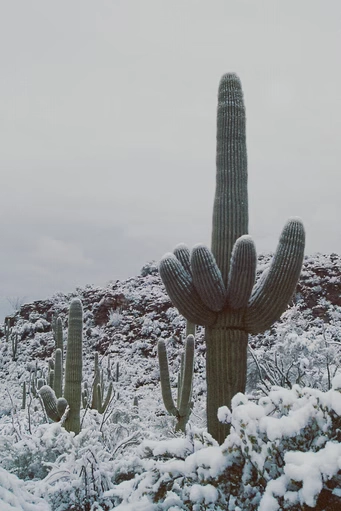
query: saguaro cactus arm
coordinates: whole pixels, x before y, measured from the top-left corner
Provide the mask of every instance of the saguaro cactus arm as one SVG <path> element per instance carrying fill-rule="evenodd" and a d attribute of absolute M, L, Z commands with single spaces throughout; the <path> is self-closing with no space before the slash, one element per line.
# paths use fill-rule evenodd
<path fill-rule="evenodd" d="M 172 254 L 166 254 L 162 259 L 159 266 L 160 274 L 167 291 L 174 305 L 178 308 L 179 312 L 185 316 L 188 320 L 196 324 L 206 324 L 213 325 L 216 319 L 216 314 L 205 306 L 193 284 L 192 278 L 184 268 L 178 259 Z"/>
<path fill-rule="evenodd" d="M 304 252 L 305 238 L 304 226 L 299 218 L 289 219 L 282 232 L 277 249 L 268 272 L 266 276 L 252 294 L 246 313 L 246 328 L 249 333 L 259 333 L 269 328 L 280 316 L 285 310 L 295 290 L 302 266 Z"/>
<path fill-rule="evenodd" d="M 226 292 L 221 273 L 210 250 L 205 246 L 200 244 L 195 246 L 192 251 L 191 260 L 191 266 L 193 281 L 195 287 L 201 299 L 207 308 L 215 312 L 221 311 L 225 304 Z"/>
<path fill-rule="evenodd" d="M 61 397 L 62 395 L 62 372 L 63 374 L 62 367 L 62 352 L 60 348 L 57 348 L 55 352 L 55 359 L 54 380 L 54 390 L 57 398 Z"/>
<path fill-rule="evenodd" d="M 55 394 L 52 388 L 48 385 L 44 385 L 39 389 L 39 394 L 42 400 L 48 417 L 55 422 L 60 421 L 67 406 L 67 401 L 63 398 L 57 399 Z"/>
<path fill-rule="evenodd" d="M 171 415 L 178 416 L 178 411 L 174 403 L 171 390 L 169 372 L 167 353 L 165 344 L 164 340 L 160 339 L 157 344 L 160 373 L 161 388 L 163 400 L 165 405 L 166 409 Z"/>
<path fill-rule="evenodd" d="M 101 384 L 97 384 L 97 386 L 98 412 L 102 414 L 105 412 L 111 400 L 113 389 L 113 384 L 114 383 L 110 382 L 108 388 L 105 398 L 103 402 L 103 392 Z"/>
<path fill-rule="evenodd" d="M 55 333 L 55 339 L 56 349 L 60 349 L 63 355 L 63 332 L 62 321 L 60 317 L 59 316 L 56 320 Z"/>
<path fill-rule="evenodd" d="M 252 291 L 255 282 L 257 259 L 256 249 L 253 241 L 250 236 L 244 235 L 237 239 L 234 245 L 232 253 L 228 281 L 226 302 L 230 308 L 235 309 L 246 307 Z"/>
<path fill-rule="evenodd" d="M 189 335 L 186 339 L 185 344 L 185 352 L 183 362 L 183 366 L 181 382 L 181 386 L 180 399 L 178 403 L 177 402 L 180 417 L 186 417 L 190 414 L 192 391 L 193 380 L 194 362 L 194 344 L 195 344 L 193 335 Z"/>

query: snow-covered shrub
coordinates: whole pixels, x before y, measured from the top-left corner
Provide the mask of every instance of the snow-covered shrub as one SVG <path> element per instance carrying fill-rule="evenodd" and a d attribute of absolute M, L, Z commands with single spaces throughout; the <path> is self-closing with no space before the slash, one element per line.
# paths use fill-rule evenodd
<path fill-rule="evenodd" d="M 36 497 L 25 489 L 24 484 L 19 478 L 0 467 L 0 495 L 1 511 L 50 511 L 50 505 L 42 499 Z"/>
<path fill-rule="evenodd" d="M 142 444 L 139 452 L 142 459 L 144 471 L 128 481 L 123 482 L 105 494 L 115 504 L 118 511 L 132 511 L 139 508 L 154 511 L 174 510 L 201 511 L 205 510 L 256 511 L 303 510 L 305 505 L 314 507 L 319 496 L 323 493 L 337 499 L 341 478 L 341 377 L 333 379 L 333 388 L 327 392 L 295 385 L 290 389 L 275 387 L 264 397 L 255 402 L 251 401 L 243 394 L 237 394 L 233 399 L 231 412 L 225 409 L 219 411 L 220 419 L 231 422 L 231 432 L 221 447 L 208 436 L 193 434 L 184 439 L 180 438 L 159 442 L 146 441 Z"/>
<path fill-rule="evenodd" d="M 142 277 L 144 277 L 148 275 L 156 274 L 158 271 L 158 263 L 155 261 L 149 261 L 151 262 L 147 262 L 142 268 L 140 272 Z"/>
<path fill-rule="evenodd" d="M 109 317 L 108 326 L 117 327 L 119 326 L 122 320 L 122 316 L 120 312 L 120 308 L 118 308 L 115 310 L 111 309 L 109 312 Z"/>
<path fill-rule="evenodd" d="M 341 345 L 338 341 L 340 335 L 341 321 L 340 313 L 335 323 L 326 324 L 318 319 L 312 320 L 301 312 L 298 307 L 292 307 L 282 317 L 283 322 L 276 324 L 274 334 L 263 335 L 262 344 L 255 349 L 249 348 L 250 352 L 248 372 L 248 391 L 252 391 L 258 387 L 267 394 L 272 385 L 276 385 L 291 388 L 294 384 L 327 390 L 331 388 L 331 381 L 336 374 L 341 371 Z"/>
<path fill-rule="evenodd" d="M 0 465 L 23 480 L 34 479 L 43 479 L 49 472 L 48 464 L 53 463 L 64 453 L 71 447 L 71 438 L 61 426 L 58 422 L 54 424 L 42 424 L 36 428 L 33 435 L 23 433 L 17 442 L 14 435 L 0 435 L 0 441 L 1 451 L 5 453 L 0 460 Z"/>

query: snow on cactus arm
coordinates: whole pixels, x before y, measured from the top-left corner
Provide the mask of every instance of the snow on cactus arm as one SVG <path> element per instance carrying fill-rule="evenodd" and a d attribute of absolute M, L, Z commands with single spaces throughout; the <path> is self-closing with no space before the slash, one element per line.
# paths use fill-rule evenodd
<path fill-rule="evenodd" d="M 188 247 L 183 243 L 179 243 L 175 248 L 173 252 L 173 253 L 182 265 L 185 271 L 190 275 L 191 275 L 190 261 L 190 251 Z"/>

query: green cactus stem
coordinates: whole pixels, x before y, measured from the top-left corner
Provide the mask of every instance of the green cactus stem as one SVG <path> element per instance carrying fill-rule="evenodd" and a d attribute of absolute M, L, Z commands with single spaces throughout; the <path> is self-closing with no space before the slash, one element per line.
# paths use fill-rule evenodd
<path fill-rule="evenodd" d="M 88 383 L 86 382 L 85 381 L 83 385 L 82 398 L 82 404 L 84 409 L 87 408 L 89 401 L 89 394 Z"/>
<path fill-rule="evenodd" d="M 172 395 L 170 383 L 168 361 L 166 347 L 164 340 L 160 339 L 157 346 L 160 370 L 160 376 L 162 395 L 166 409 L 169 413 L 177 418 L 176 431 L 181 431 L 185 432 L 186 426 L 192 407 L 191 403 L 193 374 L 194 366 L 194 335 L 189 335 L 186 339 L 184 356 L 182 357 L 178 380 L 178 393 L 177 406 L 175 406 Z"/>
<path fill-rule="evenodd" d="M 4 331 L 6 339 L 6 342 L 9 342 L 10 337 L 12 330 L 11 323 L 11 319 L 10 317 L 6 317 L 4 321 Z"/>
<path fill-rule="evenodd" d="M 55 392 L 57 398 L 61 397 L 63 393 L 62 384 L 63 371 L 62 356 L 62 352 L 60 348 L 57 348 L 55 352 L 54 374 L 54 383 L 53 388 Z"/>
<path fill-rule="evenodd" d="M 26 407 L 26 396 L 27 392 L 26 387 L 26 383 L 24 380 L 23 384 L 23 388 L 22 403 L 22 407 L 20 408 L 25 409 Z"/>
<path fill-rule="evenodd" d="M 76 434 L 80 433 L 80 419 L 82 370 L 82 353 L 83 331 L 83 310 L 81 301 L 78 299 L 73 299 L 70 306 L 69 316 L 67 346 L 65 372 L 65 377 L 64 396 L 70 408 L 68 416 L 65 422 L 65 429 Z"/>
<path fill-rule="evenodd" d="M 99 405 L 98 400 L 97 385 L 101 383 L 100 382 L 101 378 L 100 378 L 99 357 L 98 352 L 95 352 L 94 363 L 94 379 L 92 389 L 92 399 L 91 408 L 94 409 L 98 410 Z"/>
<path fill-rule="evenodd" d="M 92 399 L 91 408 L 98 410 L 99 413 L 103 414 L 106 410 L 111 400 L 112 395 L 113 391 L 113 384 L 111 381 L 104 399 L 104 371 L 100 369 L 98 352 L 96 352 L 94 361 L 95 365 L 94 372 L 95 375 L 92 390 Z"/>
<path fill-rule="evenodd" d="M 225 74 L 221 80 L 218 94 L 217 127 L 216 187 L 213 211 L 212 234 L 212 251 L 202 245 L 195 246 L 190 254 L 189 249 L 181 243 L 172 254 L 166 254 L 160 262 L 160 274 L 172 302 L 189 322 L 205 326 L 207 394 L 207 418 L 208 430 L 219 443 L 224 442 L 230 426 L 219 423 L 217 413 L 219 407 L 225 405 L 230 406 L 231 400 L 236 393 L 245 391 L 248 334 L 260 333 L 271 327 L 284 311 L 294 292 L 301 270 L 304 252 L 305 235 L 302 223 L 298 218 L 291 218 L 284 228 L 267 276 L 255 284 L 257 256 L 254 244 L 248 233 L 247 154 L 246 149 L 245 110 L 240 79 L 234 74 Z"/>
<path fill-rule="evenodd" d="M 12 354 L 12 360 L 15 361 L 17 360 L 18 339 L 18 334 L 16 331 L 14 334 L 13 332 L 11 336 Z"/>
<path fill-rule="evenodd" d="M 56 320 L 55 329 L 55 339 L 56 349 L 60 349 L 63 356 L 63 332 L 62 321 L 60 317 L 59 316 Z"/>
<path fill-rule="evenodd" d="M 97 409 L 99 413 L 104 414 L 111 400 L 113 391 L 113 382 L 110 382 L 109 385 L 105 399 L 103 400 L 103 386 L 99 383 L 97 386 L 97 397 L 98 407 Z"/>
<path fill-rule="evenodd" d="M 195 338 L 196 326 L 195 324 L 190 322 L 191 321 L 186 321 L 186 325 L 185 338 L 189 337 L 187 336 L 189 335 L 193 335 Z"/>

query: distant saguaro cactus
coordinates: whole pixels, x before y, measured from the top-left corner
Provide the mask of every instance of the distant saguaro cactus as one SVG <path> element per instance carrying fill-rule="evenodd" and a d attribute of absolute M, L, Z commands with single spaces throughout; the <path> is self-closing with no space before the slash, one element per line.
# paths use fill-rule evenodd
<path fill-rule="evenodd" d="M 162 395 L 166 410 L 177 418 L 176 431 L 181 431 L 185 432 L 186 425 L 191 411 L 191 405 L 192 387 L 194 363 L 194 336 L 190 335 L 186 338 L 185 345 L 185 351 L 181 360 L 181 365 L 178 378 L 178 393 L 177 406 L 175 406 L 172 395 L 170 383 L 167 353 L 165 343 L 163 339 L 159 340 L 157 345 L 160 370 L 160 376 Z"/>
<path fill-rule="evenodd" d="M 104 397 L 104 374 L 103 369 L 100 369 L 98 352 L 96 352 L 94 362 L 95 362 L 94 375 L 95 373 L 92 389 L 92 398 L 91 409 L 97 409 L 99 413 L 103 414 L 106 410 L 111 400 L 112 395 L 113 391 L 113 383 L 111 380 L 107 390 L 106 397 Z"/>
<path fill-rule="evenodd" d="M 235 393 L 245 391 L 248 334 L 261 332 L 269 328 L 280 316 L 285 309 L 295 289 L 302 265 L 304 251 L 305 235 L 301 221 L 296 218 L 290 219 L 284 228 L 268 274 L 255 284 L 257 256 L 254 244 L 248 233 L 247 154 L 246 150 L 245 113 L 241 84 L 238 77 L 231 73 L 223 76 L 220 82 L 218 96 L 217 125 L 216 188 L 213 212 L 212 251 L 202 245 L 195 246 L 191 254 L 184 244 L 177 247 L 173 254 L 166 254 L 160 262 L 160 274 L 172 302 L 189 322 L 205 326 L 207 394 L 207 414 L 208 430 L 217 441 L 222 443 L 229 431 L 229 427 L 218 422 L 217 411 L 220 406 L 229 405 Z"/>
<path fill-rule="evenodd" d="M 60 420 L 67 406 L 69 406 L 69 410 L 64 425 L 67 430 L 78 434 L 80 431 L 80 413 L 82 394 L 81 386 L 82 376 L 82 347 L 83 313 L 82 304 L 79 299 L 73 299 L 70 306 L 67 344 L 65 374 L 64 397 L 57 397 L 52 388 L 46 385 L 40 389 L 39 393 L 43 401 L 47 414 L 51 420 L 56 421 Z M 59 367 L 62 355 L 59 347 L 56 351 Z M 61 386 L 59 368 L 57 372 L 58 390 Z"/>

